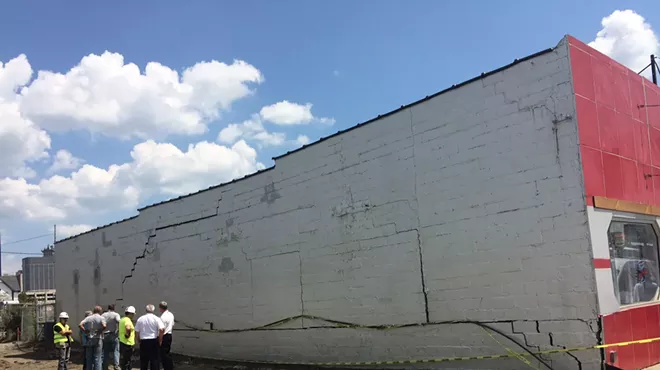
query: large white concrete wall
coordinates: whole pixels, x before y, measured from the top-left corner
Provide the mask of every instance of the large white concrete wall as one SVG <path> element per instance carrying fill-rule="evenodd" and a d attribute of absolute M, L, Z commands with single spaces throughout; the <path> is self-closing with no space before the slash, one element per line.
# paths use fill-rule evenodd
<path fill-rule="evenodd" d="M 561 42 L 554 50 L 276 160 L 275 168 L 231 184 L 142 210 L 136 218 L 56 243 L 58 306 L 78 317 L 95 303 L 143 306 L 166 299 L 179 322 L 174 340 L 174 351 L 187 354 L 234 359 L 294 361 L 370 361 L 495 354 L 506 351 L 478 326 L 467 323 L 385 330 L 322 328 L 326 323 L 305 319 L 288 323 L 285 330 L 222 334 L 189 328 L 239 329 L 256 327 L 290 316 L 306 314 L 362 324 L 402 324 L 462 320 L 486 321 L 536 350 L 597 344 L 597 306 L 577 141 L 574 101 L 566 42 Z M 599 353 L 594 351 L 546 356 L 557 369 L 597 368 Z M 518 359 L 444 363 L 444 368 L 526 368 Z M 515 349 L 506 339 L 496 336 L 501 342 Z"/>

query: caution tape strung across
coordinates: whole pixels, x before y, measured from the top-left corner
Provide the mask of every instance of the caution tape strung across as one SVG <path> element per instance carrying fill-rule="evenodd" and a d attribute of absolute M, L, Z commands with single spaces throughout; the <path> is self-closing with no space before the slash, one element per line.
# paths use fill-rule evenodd
<path fill-rule="evenodd" d="M 506 354 L 475 356 L 449 357 L 428 359 L 415 359 L 403 360 L 381 361 L 359 362 L 301 362 L 244 360 L 206 357 L 185 355 L 189 357 L 203 359 L 236 363 L 270 364 L 277 365 L 316 366 L 326 366 L 330 367 L 345 366 L 374 366 L 437 363 L 459 361 L 465 361 L 495 359 L 514 358 L 529 358 L 532 354 L 524 353 L 511 352 Z M 616 347 L 629 346 L 627 345 L 650 343 L 660 341 L 660 337 L 647 339 L 592 346 L 550 350 L 533 352 L 532 355 L 542 355 L 573 352 L 598 349 Z"/>
<path fill-rule="evenodd" d="M 310 366 L 375 366 L 416 364 L 495 359 L 516 358 L 529 365 L 527 358 L 540 355 L 545 355 L 583 351 L 627 346 L 637 344 L 646 344 L 660 341 L 660 337 L 651 338 L 639 340 L 589 346 L 568 348 L 562 348 L 524 353 L 511 350 L 498 341 L 493 336 L 486 328 L 481 326 L 493 339 L 508 352 L 504 354 L 473 356 L 462 356 L 426 359 L 417 359 L 382 361 L 354 362 L 311 362 L 261 361 L 238 359 L 214 358 L 199 356 L 187 356 L 193 358 L 239 363 Z M 206 329 L 188 325 L 180 320 L 176 321 L 186 326 L 188 330 L 204 332 L 221 333 L 237 333 L 253 331 L 278 330 L 277 327 L 298 319 L 306 319 L 318 321 L 323 321 L 336 325 L 332 326 L 314 327 L 318 328 L 349 328 L 379 330 L 386 330 L 415 327 L 452 324 L 488 324 L 471 321 L 452 321 L 390 325 L 364 325 L 334 320 L 312 315 L 299 315 L 290 317 L 257 327 L 244 329 Z"/>

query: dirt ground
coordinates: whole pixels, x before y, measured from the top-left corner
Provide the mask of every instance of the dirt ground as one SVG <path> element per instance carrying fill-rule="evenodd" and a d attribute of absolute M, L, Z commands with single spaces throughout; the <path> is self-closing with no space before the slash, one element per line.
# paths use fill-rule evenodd
<path fill-rule="evenodd" d="M 0 343 L 0 370 L 34 370 L 57 369 L 57 361 L 54 353 L 44 348 L 29 345 L 13 343 Z M 245 366 L 238 364 L 231 364 L 209 361 L 197 360 L 186 358 L 177 358 L 175 368 L 178 370 L 210 370 L 225 369 L 248 370 L 279 370 L 272 367 L 257 365 Z M 69 370 L 82 370 L 82 352 L 75 348 L 72 353 L 71 363 L 69 365 Z M 133 363 L 133 369 L 139 369 L 138 363 Z"/>

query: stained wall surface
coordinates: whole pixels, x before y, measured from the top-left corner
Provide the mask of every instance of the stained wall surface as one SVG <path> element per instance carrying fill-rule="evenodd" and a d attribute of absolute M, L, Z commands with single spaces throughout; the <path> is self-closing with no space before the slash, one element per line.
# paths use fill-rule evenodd
<path fill-rule="evenodd" d="M 595 196 L 647 205 L 660 206 L 660 89 L 650 81 L 574 38 L 569 38 L 571 63 L 574 81 L 581 153 L 584 173 L 586 194 L 589 201 Z M 660 336 L 660 305 L 656 304 L 621 309 L 614 300 L 615 307 L 600 306 L 603 313 L 604 339 L 606 343 L 614 343 L 651 338 Z M 660 343 L 646 343 L 617 348 L 618 356 L 614 364 L 623 368 L 643 368 L 660 362 Z M 609 258 L 609 250 L 605 239 L 601 255 L 595 257 L 603 261 L 596 273 L 601 276 L 598 286 L 607 286 L 607 291 L 599 291 L 600 296 L 613 295 L 611 264 Z"/>
<path fill-rule="evenodd" d="M 298 318 L 280 327 L 288 330 L 217 333 L 207 329 L 249 329 L 291 316 L 306 314 L 365 325 L 397 325 L 460 320 L 486 322 L 533 350 L 597 344 L 598 337 L 597 304 L 587 225 L 567 40 L 555 48 L 315 144 L 277 159 L 274 168 L 250 177 L 180 199 L 142 209 L 137 217 L 57 243 L 56 281 L 60 308 L 79 317 L 94 303 L 142 306 L 166 299 L 178 319 L 173 348 L 178 353 L 219 358 L 307 362 L 396 360 L 498 354 L 507 351 L 483 329 L 473 323 L 433 325 L 383 331 L 349 328 L 328 328 L 329 322 Z M 598 368 L 599 354 L 594 350 L 546 357 L 557 368 Z M 527 367 L 517 359 L 447 362 L 443 368 L 470 369 L 509 369 Z M 493 334 L 502 345 L 518 348 L 505 338 Z"/>

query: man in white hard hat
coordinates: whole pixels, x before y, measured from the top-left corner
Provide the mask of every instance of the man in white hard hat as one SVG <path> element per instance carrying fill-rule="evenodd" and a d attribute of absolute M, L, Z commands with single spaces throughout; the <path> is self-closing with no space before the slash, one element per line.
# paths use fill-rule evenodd
<path fill-rule="evenodd" d="M 135 332 L 133 323 L 133 319 L 136 311 L 133 306 L 128 306 L 125 310 L 125 316 L 120 320 L 119 325 L 120 357 L 120 370 L 131 370 L 131 360 L 135 343 Z"/>
<path fill-rule="evenodd" d="M 67 323 L 69 316 L 66 312 L 61 312 L 59 316 L 59 322 L 56 323 L 53 328 L 54 336 L 54 343 L 59 352 L 59 357 L 58 370 L 67 370 L 70 357 L 71 345 L 73 341 L 72 335 L 72 331 Z"/>

